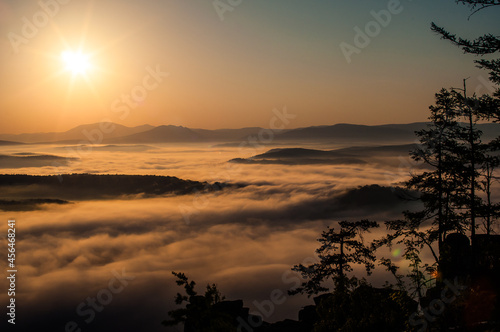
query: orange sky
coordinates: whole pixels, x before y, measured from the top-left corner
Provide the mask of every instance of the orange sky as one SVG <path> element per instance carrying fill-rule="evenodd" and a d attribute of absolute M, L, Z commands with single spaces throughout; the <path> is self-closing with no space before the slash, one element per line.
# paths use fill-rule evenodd
<path fill-rule="evenodd" d="M 459 86 L 463 78 L 470 76 L 471 90 L 478 89 L 488 74 L 474 67 L 473 60 L 429 31 L 430 22 L 435 21 L 459 33 L 474 36 L 495 29 L 494 13 L 478 13 L 467 22 L 468 10 L 450 0 L 447 5 L 424 1 L 417 3 L 401 1 L 398 11 L 358 54 L 352 54 L 350 64 L 339 47 L 342 42 L 353 44 L 357 27 L 365 28 L 374 18 L 370 11 L 387 10 L 388 2 L 361 1 L 355 4 L 289 1 L 280 0 L 269 4 L 265 1 L 245 2 L 220 16 L 210 2 L 109 1 L 44 1 L 52 6 L 45 10 L 37 3 L 23 4 L 10 0 L 0 0 L 0 71 L 2 75 L 0 94 L 0 133 L 63 131 L 81 124 L 97 122 L 106 119 L 129 126 L 170 124 L 209 129 L 252 126 L 268 127 L 273 107 L 285 106 L 297 116 L 294 127 L 340 123 L 376 124 L 424 121 L 435 92 L 444 87 Z M 91 56 L 92 69 L 82 75 L 73 77 L 64 67 L 60 54 L 67 49 L 80 49 Z M 154 70 L 160 73 L 148 78 Z"/>

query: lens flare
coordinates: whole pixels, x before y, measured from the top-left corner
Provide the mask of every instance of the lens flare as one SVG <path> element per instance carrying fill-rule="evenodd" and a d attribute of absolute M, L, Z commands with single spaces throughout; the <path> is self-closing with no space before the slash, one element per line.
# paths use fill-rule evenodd
<path fill-rule="evenodd" d="M 392 251 L 392 256 L 395 257 L 399 257 L 401 254 L 401 249 L 398 248 Z"/>

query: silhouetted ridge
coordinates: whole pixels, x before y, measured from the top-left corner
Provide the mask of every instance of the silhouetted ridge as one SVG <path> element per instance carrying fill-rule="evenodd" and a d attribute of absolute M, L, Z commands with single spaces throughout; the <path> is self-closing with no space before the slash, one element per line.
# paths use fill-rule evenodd
<path fill-rule="evenodd" d="M 33 199 L 11 200 L 4 200 L 0 199 L 0 210 L 7 211 L 29 211 L 41 209 L 41 205 L 46 204 L 56 204 L 60 205 L 67 204 L 70 202 L 64 200 L 58 199 Z"/>
<path fill-rule="evenodd" d="M 332 156 L 332 151 L 327 151 L 310 149 L 300 148 L 278 148 L 276 149 L 272 149 L 262 154 L 257 155 L 253 157 L 253 159 L 266 158 L 285 158 L 306 157 L 319 157 L 326 156 L 324 157 Z"/>
<path fill-rule="evenodd" d="M 396 127 L 369 126 L 365 125 L 343 124 L 337 124 L 330 126 L 326 126 L 310 127 L 295 129 L 278 135 L 279 139 L 293 139 L 308 140 L 327 139 L 348 140 L 352 141 L 361 140 L 400 140 L 411 141 L 414 137 L 413 130 L 407 130 Z M 422 122 L 422 128 L 424 125 Z"/>
<path fill-rule="evenodd" d="M 154 143 L 189 142 L 196 142 L 206 140 L 201 135 L 188 128 L 180 126 L 162 125 L 163 126 L 156 127 L 150 130 L 128 136 L 109 140 L 106 142 L 115 143 Z"/>
<path fill-rule="evenodd" d="M 16 168 L 33 167 L 56 166 L 62 166 L 67 164 L 72 161 L 77 160 L 77 158 L 70 158 L 53 155 L 45 155 L 30 153 L 17 153 L 12 155 L 0 155 L 0 168 Z"/>
<path fill-rule="evenodd" d="M 28 143 L 53 142 L 57 142 L 80 143 L 84 142 L 95 143 L 101 143 L 100 139 L 106 140 L 112 138 L 126 136 L 152 129 L 155 127 L 148 125 L 144 125 L 133 127 L 129 127 L 110 122 L 101 122 L 90 124 L 80 125 L 69 130 L 62 132 L 34 133 L 28 133 L 13 135 L 4 134 L 0 135 L 1 140 L 2 139 L 17 141 Z"/>
<path fill-rule="evenodd" d="M 226 186 L 220 183 L 210 184 L 202 182 L 180 179 L 176 177 L 148 175 L 105 175 L 83 174 L 64 174 L 62 175 L 34 176 L 30 175 L 0 175 L 0 190 L 3 196 L 8 195 L 9 198 L 21 197 L 70 199 L 75 200 L 87 199 L 110 198 L 128 195 L 135 195 L 154 196 L 168 194 L 188 194 L 193 192 L 218 190 Z"/>
<path fill-rule="evenodd" d="M 14 135 L 8 134 L 0 134 L 0 139 L 6 141 L 14 141 L 7 144 L 19 142 L 32 143 L 49 142 L 53 143 L 90 144 L 115 144 L 187 142 L 232 142 L 237 146 L 251 138 L 257 138 L 263 129 L 259 127 L 251 127 L 235 129 L 193 129 L 181 126 L 167 125 L 162 125 L 155 127 L 148 125 L 129 127 L 110 122 L 81 125 L 64 132 L 36 133 L 30 133 Z M 359 142 L 379 144 L 409 143 L 415 140 L 414 132 L 427 128 L 428 123 L 419 122 L 406 124 L 370 125 L 340 124 L 321 126 L 316 126 L 284 130 L 274 135 L 273 144 L 280 142 L 284 143 L 294 140 L 301 142 L 306 141 L 351 142 Z M 500 130 L 500 123 L 485 123 L 476 125 L 484 132 L 484 136 L 492 140 Z"/>
<path fill-rule="evenodd" d="M 20 145 L 25 144 L 20 142 L 8 141 L 0 140 L 0 146 L 16 145 Z"/>
<path fill-rule="evenodd" d="M 412 149 L 416 148 L 417 144 L 405 144 L 403 145 L 367 146 L 351 147 L 333 150 L 320 150 L 300 148 L 282 148 L 272 149 L 262 154 L 259 154 L 247 159 L 239 158 L 230 160 L 229 162 L 255 164 L 277 164 L 296 165 L 305 164 L 364 164 L 370 161 L 371 157 L 389 157 L 406 156 Z"/>

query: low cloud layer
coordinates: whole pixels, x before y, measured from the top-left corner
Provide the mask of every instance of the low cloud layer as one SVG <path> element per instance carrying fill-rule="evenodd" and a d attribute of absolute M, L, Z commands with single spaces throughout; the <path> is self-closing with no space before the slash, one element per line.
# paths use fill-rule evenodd
<path fill-rule="evenodd" d="M 72 204 L 58 205 L 43 205 L 40 211 L 0 212 L 1 221 L 13 218 L 17 220 L 18 278 L 18 327 L 23 330 L 41 330 L 64 331 L 66 324 L 76 324 L 84 331 L 170 331 L 160 324 L 174 307 L 174 294 L 181 290 L 175 284 L 171 271 L 184 272 L 198 283 L 198 289 L 201 293 L 207 283 L 217 283 L 228 299 L 243 299 L 246 306 L 270 322 L 286 318 L 296 319 L 300 307 L 312 302 L 305 296 L 287 297 L 283 304 L 263 310 L 262 304 L 275 288 L 285 292 L 296 285 L 298 279 L 289 270 L 295 264 L 311 262 L 315 259 L 316 239 L 327 226 L 335 226 L 338 220 L 369 219 L 383 221 L 400 217 L 403 210 L 417 208 L 406 193 L 389 185 L 402 181 L 408 169 L 403 166 L 382 169 L 369 164 L 358 167 L 347 165 L 328 166 L 324 165 L 294 166 L 270 165 L 228 165 L 225 161 L 240 154 L 239 150 L 226 148 L 219 150 L 208 147 L 159 148 L 155 150 L 110 154 L 92 152 L 73 165 L 73 171 L 108 173 L 122 169 L 120 173 L 170 175 L 199 181 L 241 183 L 246 185 L 209 193 L 134 199 L 124 197 L 106 200 L 88 197 Z M 377 285 L 390 276 L 378 269 L 371 280 Z M 403 264 L 400 255 L 383 248 L 378 256 L 392 257 Z M 98 297 L 107 304 L 94 309 L 86 302 Z M 365 239 L 382 236 L 386 229 L 382 226 Z M 0 237 L 1 249 L 6 253 L 7 241 Z M 7 303 L 7 294 L 0 292 L 0 303 Z M 0 289 L 8 289 L 6 279 L 1 279 Z M 0 268 L 6 270 L 6 260 L 2 260 Z M 49 168 L 36 170 L 50 173 Z M 255 151 L 245 151 L 249 157 Z M 4 224 L 0 233 L 7 232 Z M 363 277 L 362 268 L 356 270 Z"/>

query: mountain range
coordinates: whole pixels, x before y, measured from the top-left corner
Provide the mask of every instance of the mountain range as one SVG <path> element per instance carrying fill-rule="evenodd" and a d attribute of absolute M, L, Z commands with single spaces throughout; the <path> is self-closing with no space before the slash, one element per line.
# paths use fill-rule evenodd
<path fill-rule="evenodd" d="M 19 145 L 24 143 L 9 141 L 0 140 L 0 146 L 13 145 Z"/>
<path fill-rule="evenodd" d="M 8 134 L 0 134 L 0 145 L 10 145 L 22 143 L 95 144 L 103 143 L 108 144 L 178 143 L 197 142 L 239 142 L 246 141 L 252 137 L 254 141 L 261 137 L 265 137 L 260 141 L 266 141 L 270 136 L 269 130 L 258 127 L 251 127 L 236 129 L 220 129 L 216 130 L 200 129 L 194 129 L 181 126 L 166 125 L 156 126 L 146 125 L 130 127 L 112 123 L 93 123 L 95 124 L 82 125 L 64 132 L 32 133 L 14 135 Z M 395 143 L 402 144 L 411 143 L 416 141 L 415 131 L 423 129 L 428 125 L 424 122 L 406 124 L 370 125 L 339 124 L 324 126 L 315 126 L 285 130 L 280 132 L 272 133 L 273 142 L 284 142 L 288 143 L 310 141 L 324 141 L 332 143 L 362 142 L 371 143 Z M 494 139 L 500 132 L 500 124 L 478 124 L 479 129 L 483 131 L 485 139 Z"/>
<path fill-rule="evenodd" d="M 32 133 L 27 133 L 15 135 L 5 135 L 0 134 L 0 140 L 12 141 L 8 143 L 22 142 L 23 143 L 50 143 L 55 142 L 59 143 L 76 141 L 89 140 L 85 134 L 86 133 L 91 133 L 95 130 L 99 131 L 103 134 L 103 138 L 108 139 L 119 137 L 123 137 L 135 134 L 141 132 L 145 132 L 155 128 L 154 126 L 146 125 L 131 127 L 124 126 L 119 124 L 111 123 L 93 123 L 95 124 L 81 125 L 64 132 Z M 108 126 L 113 126 L 113 130 L 106 130 Z M 105 129 L 106 133 L 101 129 Z"/>

